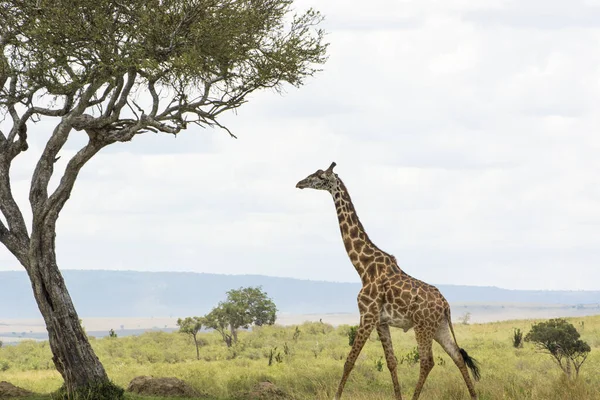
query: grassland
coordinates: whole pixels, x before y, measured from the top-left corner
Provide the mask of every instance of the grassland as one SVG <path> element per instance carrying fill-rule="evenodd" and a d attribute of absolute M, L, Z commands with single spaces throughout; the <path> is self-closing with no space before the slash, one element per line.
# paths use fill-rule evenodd
<path fill-rule="evenodd" d="M 229 350 L 215 333 L 200 334 L 203 344 L 200 350 L 201 359 L 197 360 L 192 340 L 187 336 L 176 333 L 153 332 L 134 337 L 92 339 L 92 345 L 115 383 L 124 387 L 136 376 L 145 375 L 178 377 L 215 400 L 239 398 L 239 394 L 250 390 L 260 381 L 270 380 L 296 400 L 333 399 L 349 347 L 347 334 L 348 326 L 333 327 L 325 323 L 307 323 L 293 327 L 263 327 L 240 334 L 240 343 Z M 593 349 L 576 382 L 567 381 L 549 356 L 539 353 L 529 343 L 520 349 L 513 348 L 511 340 L 514 327 L 527 332 L 534 320 L 527 320 L 465 325 L 455 323 L 456 334 L 460 345 L 481 363 L 482 379 L 476 384 L 481 400 L 514 399 L 523 400 L 600 400 L 600 316 L 569 319 Z M 15 346 L 0 348 L 0 379 L 41 394 L 52 392 L 60 386 L 61 380 L 52 363 L 48 342 L 25 341 Z M 346 387 L 344 398 L 362 400 L 392 399 L 393 392 L 389 373 L 382 358 L 383 352 L 377 337 L 374 333 L 363 350 Z M 468 399 L 467 391 L 456 367 L 439 346 L 434 344 L 435 367 L 431 373 L 422 394 L 421 399 Z M 401 363 L 399 372 L 404 398 L 410 398 L 418 376 L 419 365 L 411 360 L 415 346 L 413 331 L 405 333 L 392 329 L 396 354 Z M 274 356 L 270 367 L 268 363 L 272 349 Z M 129 399 L 152 399 L 133 396 Z M 35 399 L 48 399 L 43 395 Z"/>

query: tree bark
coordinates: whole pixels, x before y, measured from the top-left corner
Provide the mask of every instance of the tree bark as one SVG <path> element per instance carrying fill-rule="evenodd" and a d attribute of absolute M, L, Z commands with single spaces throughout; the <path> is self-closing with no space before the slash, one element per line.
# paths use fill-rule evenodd
<path fill-rule="evenodd" d="M 237 343 L 238 341 L 237 329 L 232 326 L 230 326 L 231 336 L 233 339 L 233 343 Z"/>
<path fill-rule="evenodd" d="M 193 337 L 196 349 L 197 356 L 197 360 L 201 359 L 200 358 L 199 353 L 199 348 L 197 338 L 197 334 L 193 334 Z"/>
<path fill-rule="evenodd" d="M 49 341 L 56 367 L 64 379 L 66 392 L 71 394 L 94 387 L 98 388 L 110 383 L 104 368 L 95 354 L 80 323 L 79 318 L 56 262 L 54 247 L 55 236 L 54 229 L 38 229 L 34 226 L 30 244 L 28 265 L 26 267 L 32 286 L 35 298 L 48 330 Z M 104 398 L 99 392 L 98 398 Z"/>

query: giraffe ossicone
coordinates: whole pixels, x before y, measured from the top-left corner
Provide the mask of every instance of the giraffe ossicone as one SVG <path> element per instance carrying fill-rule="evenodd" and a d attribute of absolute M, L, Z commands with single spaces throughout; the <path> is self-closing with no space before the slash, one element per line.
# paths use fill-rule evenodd
<path fill-rule="evenodd" d="M 381 340 L 388 368 L 391 374 L 396 400 L 402 400 L 401 391 L 397 375 L 397 362 L 395 357 L 389 327 L 396 327 L 405 330 L 414 329 L 419 352 L 420 366 L 420 374 L 413 396 L 413 400 L 418 399 L 426 379 L 434 364 L 432 349 L 433 340 L 437 341 L 448 354 L 460 370 L 472 400 L 478 399 L 468 369 L 470 369 L 475 380 L 479 380 L 479 369 L 476 361 L 463 349 L 458 346 L 452 325 L 449 304 L 437 288 L 412 277 L 401 270 L 394 256 L 381 250 L 371 241 L 358 217 L 346 186 L 333 170 L 336 165 L 334 161 L 326 171 L 318 170 L 297 183 L 296 187 L 302 189 L 308 188 L 327 191 L 332 195 L 336 209 L 343 242 L 351 262 L 360 276 L 362 287 L 357 298 L 360 315 L 360 323 L 355 339 L 344 366 L 343 374 L 334 399 L 340 399 L 346 382 L 358 356 L 372 331 L 376 329 Z"/>

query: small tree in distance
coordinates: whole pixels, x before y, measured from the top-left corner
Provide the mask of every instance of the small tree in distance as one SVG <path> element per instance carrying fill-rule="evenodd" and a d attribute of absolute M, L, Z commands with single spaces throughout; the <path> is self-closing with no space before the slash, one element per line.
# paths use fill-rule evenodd
<path fill-rule="evenodd" d="M 531 331 L 525 336 L 525 341 L 532 342 L 541 350 L 551 355 L 558 365 L 570 379 L 572 376 L 571 363 L 575 369 L 575 378 L 577 378 L 581 367 L 587 358 L 591 349 L 587 343 L 580 339 L 580 335 L 574 326 L 564 319 L 558 318 L 543 322 L 533 325 Z"/>
<path fill-rule="evenodd" d="M 187 317 L 184 319 L 179 318 L 177 321 L 177 325 L 180 327 L 179 332 L 190 335 L 193 339 L 196 349 L 197 359 L 200 360 L 199 349 L 199 345 L 197 337 L 198 332 L 201 330 L 203 325 L 205 325 L 205 319 L 202 317 L 196 317 Z"/>
<path fill-rule="evenodd" d="M 271 325 L 275 323 L 277 309 L 274 303 L 260 287 L 249 287 L 235 290 L 231 290 L 227 292 L 227 300 L 221 302 L 205 317 L 207 327 L 213 328 L 221 334 L 224 341 L 229 348 L 238 341 L 237 333 L 240 328 L 248 329 L 251 325 L 259 326 L 266 325 Z"/>
<path fill-rule="evenodd" d="M 513 347 L 518 348 L 522 348 L 523 346 L 523 333 L 520 328 L 515 328 L 513 332 L 513 338 L 512 343 L 513 341 Z"/>

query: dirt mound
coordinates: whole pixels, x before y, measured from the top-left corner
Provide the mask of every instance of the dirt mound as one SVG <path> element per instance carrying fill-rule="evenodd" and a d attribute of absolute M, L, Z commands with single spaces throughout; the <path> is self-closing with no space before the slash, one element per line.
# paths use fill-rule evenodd
<path fill-rule="evenodd" d="M 126 390 L 137 394 L 146 395 L 172 397 L 187 397 L 198 398 L 203 396 L 199 393 L 183 381 L 177 378 L 170 377 L 164 378 L 156 378 L 149 376 L 138 376 L 131 381 Z"/>
<path fill-rule="evenodd" d="M 19 397 L 25 397 L 33 395 L 33 392 L 17 387 L 10 383 L 5 381 L 0 381 L 0 399 L 5 399 Z"/>
<path fill-rule="evenodd" d="M 287 394 L 270 382 L 259 382 L 250 392 L 246 394 L 243 398 L 249 400 L 283 400 L 292 399 Z"/>

